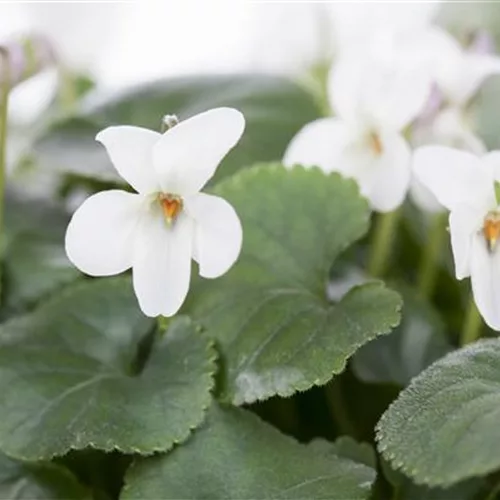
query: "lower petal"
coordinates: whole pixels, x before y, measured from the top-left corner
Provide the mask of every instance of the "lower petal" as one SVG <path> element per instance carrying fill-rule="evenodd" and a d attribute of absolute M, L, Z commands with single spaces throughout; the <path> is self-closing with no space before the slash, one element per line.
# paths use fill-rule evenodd
<path fill-rule="evenodd" d="M 455 265 L 456 278 L 460 280 L 470 275 L 470 266 L 472 242 L 475 236 L 481 228 L 482 220 L 484 216 L 484 211 L 471 208 L 471 207 L 463 205 L 456 207 L 450 214 L 449 221 L 451 241 Z M 484 240 L 483 245 L 486 247 Z"/>
<path fill-rule="evenodd" d="M 346 125 L 340 120 L 333 118 L 324 118 L 313 121 L 305 126 L 297 133 L 288 146 L 284 156 L 283 163 L 287 166 L 292 166 L 296 164 L 300 164 L 306 166 L 317 166 L 321 168 L 326 172 L 333 171 L 338 163 L 338 159 L 340 154 L 345 147 L 349 140 L 349 131 Z"/>
<path fill-rule="evenodd" d="M 193 222 L 186 214 L 182 213 L 176 218 L 172 225 L 168 226 L 160 211 L 154 211 L 141 221 L 140 230 L 137 236 L 134 252 L 133 269 L 133 285 L 141 308 L 145 315 L 151 317 L 162 316 L 172 316 L 180 309 L 187 295 L 190 281 L 193 235 Z"/>
<path fill-rule="evenodd" d="M 366 194 L 370 202 L 373 209 L 379 212 L 389 212 L 394 210 L 404 202 L 409 186 L 411 175 L 411 165 L 410 163 L 411 155 L 409 147 L 401 135 L 397 134 L 386 134 L 380 134 L 382 152 L 379 157 L 375 158 L 371 167 L 373 172 L 371 181 Z"/>
<path fill-rule="evenodd" d="M 198 262 L 200 275 L 206 278 L 215 278 L 227 272 L 237 259 L 240 253 L 242 242 L 242 229 L 240 221 L 233 207 L 226 201 L 219 197 L 200 193 L 184 200 L 185 209 L 195 222 L 195 246 L 194 259 Z"/>
<path fill-rule="evenodd" d="M 500 331 L 500 253 L 498 250 L 491 252 L 488 249 L 484 238 L 481 233 L 476 233 L 473 238 L 471 250 L 471 280 L 474 299 L 480 313 L 487 324 L 494 330 Z"/>
<path fill-rule="evenodd" d="M 121 273 L 131 267 L 133 258 L 133 247 L 134 235 L 141 212 L 144 197 L 118 190 L 102 191 L 90 197 L 76 210 L 68 226 L 65 239 L 66 252 L 72 263 L 84 273 L 94 276 L 107 276 Z"/>

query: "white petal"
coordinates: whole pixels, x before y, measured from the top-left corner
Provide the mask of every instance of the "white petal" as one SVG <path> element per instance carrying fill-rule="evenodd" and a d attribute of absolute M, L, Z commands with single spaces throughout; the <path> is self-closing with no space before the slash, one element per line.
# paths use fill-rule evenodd
<path fill-rule="evenodd" d="M 488 169 L 484 166 L 479 158 L 471 153 L 442 146 L 424 146 L 417 149 L 414 154 L 413 165 L 413 170 L 416 176 L 436 197 L 448 210 L 453 210 L 457 205 L 466 204 L 488 210 L 494 202 L 494 195 L 492 177 Z"/>
<path fill-rule="evenodd" d="M 404 60 L 400 61 L 396 56 L 387 60 L 379 60 L 379 58 L 347 57 L 339 61 L 333 69 L 329 78 L 329 95 L 332 106 L 339 116 L 351 122 L 372 123 L 376 125 L 391 128 L 399 131 L 412 121 L 423 109 L 430 93 L 432 80 L 429 72 L 425 71 L 423 65 L 414 67 L 406 64 Z"/>
<path fill-rule="evenodd" d="M 97 134 L 96 139 L 104 145 L 113 164 L 120 175 L 126 181 L 137 191 L 142 194 L 146 194 L 159 191 L 160 186 L 157 175 L 153 167 L 153 159 L 152 154 L 154 145 L 162 135 L 154 131 L 134 126 L 113 126 L 105 129 Z"/>
<path fill-rule="evenodd" d="M 172 316 L 178 311 L 185 299 L 189 288 L 193 238 L 193 222 L 185 213 L 181 213 L 169 228 L 160 210 L 153 209 L 141 221 L 134 250 L 133 271 L 133 285 L 141 308 L 145 315 L 155 317 L 159 315 Z"/>
<path fill-rule="evenodd" d="M 200 275 L 206 278 L 214 278 L 226 273 L 238 258 L 242 243 L 242 227 L 237 214 L 232 206 L 225 200 L 219 197 L 200 193 L 184 199 L 184 204 L 186 211 L 195 221 L 195 252 L 194 257 L 199 265 Z"/>
<path fill-rule="evenodd" d="M 388 212 L 394 210 L 404 202 L 409 186 L 411 174 L 410 149 L 403 137 L 397 134 L 382 134 L 380 136 L 383 152 L 375 161 L 373 166 L 374 172 L 368 194 L 367 194 L 373 209 L 380 212 Z"/>
<path fill-rule="evenodd" d="M 476 233 L 473 238 L 471 256 L 471 281 L 474 298 L 479 311 L 488 325 L 495 330 L 500 331 L 500 252 L 497 250 L 493 252 L 489 252 L 482 234 Z"/>
<path fill-rule="evenodd" d="M 500 151 L 491 151 L 481 157 L 481 161 L 484 166 L 490 171 L 495 181 L 500 182 Z"/>
<path fill-rule="evenodd" d="M 409 193 L 412 200 L 417 207 L 424 211 L 432 213 L 438 213 L 444 211 L 445 207 L 441 204 L 429 189 L 425 186 L 413 175 L 410 185 Z"/>
<path fill-rule="evenodd" d="M 474 237 L 481 228 L 485 212 L 476 210 L 466 205 L 460 205 L 450 212 L 449 222 L 451 241 L 455 265 L 455 271 L 456 277 L 460 280 L 470 275 L 470 265 L 472 241 Z"/>
<path fill-rule="evenodd" d="M 135 234 L 144 201 L 142 196 L 117 190 L 101 192 L 90 197 L 80 206 L 74 214 L 68 226 L 65 239 L 66 252 L 71 262 L 83 272 L 93 276 L 107 276 L 120 273 L 131 267 Z"/>
<path fill-rule="evenodd" d="M 318 166 L 326 172 L 332 171 L 338 162 L 339 155 L 346 146 L 349 140 L 350 133 L 346 125 L 340 120 L 333 118 L 322 118 L 314 121 L 304 126 L 295 136 L 289 144 L 285 153 L 283 161 L 284 165 L 291 166 L 298 164 L 306 166 Z"/>
<path fill-rule="evenodd" d="M 382 150 L 378 154 L 370 148 L 369 137 L 362 137 L 355 143 L 350 144 L 341 157 L 339 161 L 337 170 L 345 175 L 356 179 L 362 193 L 370 202 L 372 208 L 377 211 L 382 212 L 392 211 L 404 201 L 409 185 L 411 173 L 410 168 L 410 150 L 404 139 L 398 134 L 380 133 L 379 138 Z"/>
<path fill-rule="evenodd" d="M 164 134 L 153 149 L 153 159 L 155 168 L 159 175 L 163 191 L 180 195 L 187 195 L 196 193 L 203 187 L 214 174 L 217 167 L 226 154 L 233 148 L 243 134 L 245 123 L 243 115 L 237 110 L 230 108 L 217 108 L 199 114 L 179 123 Z"/>

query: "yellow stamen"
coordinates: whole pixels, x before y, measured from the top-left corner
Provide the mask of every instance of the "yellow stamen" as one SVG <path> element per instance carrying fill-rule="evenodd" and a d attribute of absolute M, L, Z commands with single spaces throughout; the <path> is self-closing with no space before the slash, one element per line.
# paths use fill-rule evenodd
<path fill-rule="evenodd" d="M 375 152 L 375 154 L 379 156 L 383 153 L 383 146 L 381 140 L 379 136 L 376 132 L 371 132 L 369 136 L 369 140 L 371 149 Z"/>
<path fill-rule="evenodd" d="M 165 218 L 168 224 L 172 223 L 182 210 L 183 206 L 182 199 L 176 195 L 166 194 L 160 194 L 159 199 Z"/>
<path fill-rule="evenodd" d="M 494 212 L 489 212 L 485 218 L 483 228 L 483 234 L 490 252 L 494 251 L 497 243 L 500 237 L 500 213 Z"/>

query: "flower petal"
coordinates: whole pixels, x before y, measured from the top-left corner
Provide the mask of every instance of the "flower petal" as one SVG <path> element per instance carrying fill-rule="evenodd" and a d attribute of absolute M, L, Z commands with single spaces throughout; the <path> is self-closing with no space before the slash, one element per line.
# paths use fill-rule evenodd
<path fill-rule="evenodd" d="M 133 126 L 113 126 L 105 129 L 97 134 L 96 139 L 104 145 L 113 164 L 120 175 L 127 182 L 137 191 L 142 194 L 146 194 L 159 191 L 160 186 L 157 175 L 153 167 L 152 153 L 154 144 L 160 139 L 161 135 L 155 131 Z"/>
<path fill-rule="evenodd" d="M 140 218 L 144 200 L 142 196 L 118 190 L 102 191 L 90 197 L 80 206 L 74 214 L 68 226 L 65 239 L 66 252 L 72 263 L 84 273 L 94 276 L 107 276 L 120 273 L 131 267 L 133 256 L 133 243 L 138 222 Z"/>
<path fill-rule="evenodd" d="M 443 146 L 424 146 L 417 149 L 414 154 L 413 170 L 417 178 L 435 195 L 439 202 L 449 210 L 453 210 L 457 205 L 464 204 L 489 210 L 494 202 L 494 192 L 491 172 L 482 163 L 480 159 L 471 153 Z"/>
<path fill-rule="evenodd" d="M 378 57 L 344 57 L 333 68 L 330 74 L 328 86 L 331 105 L 340 117 L 350 122 L 370 123 L 378 126 L 382 126 L 399 131 L 412 121 L 423 109 L 430 94 L 432 81 L 430 74 L 422 65 L 413 67 L 406 64 L 395 56 L 383 61 Z"/>
<path fill-rule="evenodd" d="M 411 180 L 410 187 L 409 191 L 410 197 L 416 206 L 420 209 L 427 212 L 432 213 L 437 213 L 442 212 L 447 209 L 441 205 L 437 199 L 429 189 L 424 185 L 414 176 L 413 176 Z"/>
<path fill-rule="evenodd" d="M 133 270 L 133 285 L 141 308 L 145 315 L 155 317 L 160 315 L 171 316 L 178 311 L 185 299 L 189 289 L 193 238 L 193 222 L 185 213 L 181 213 L 169 228 L 160 210 L 152 209 L 141 221 L 134 249 Z"/>
<path fill-rule="evenodd" d="M 237 110 L 230 108 L 217 108 L 199 114 L 179 123 L 164 134 L 153 149 L 153 160 L 155 168 L 159 176 L 163 191 L 185 196 L 198 192 L 214 174 L 217 167 L 226 154 L 233 148 L 240 138 L 244 130 L 245 124 L 244 116 Z"/>
<path fill-rule="evenodd" d="M 195 221 L 195 248 L 194 259 L 198 262 L 200 275 L 206 278 L 215 278 L 227 272 L 237 259 L 241 251 L 242 239 L 242 227 L 237 214 L 232 206 L 225 200 L 219 197 L 200 193 L 184 199 L 184 204 L 186 211 Z"/>
<path fill-rule="evenodd" d="M 456 278 L 460 280 L 470 275 L 470 266 L 472 242 L 474 236 L 480 231 L 482 222 L 485 215 L 483 211 L 476 210 L 466 205 L 460 205 L 450 212 L 449 222 L 451 242 L 455 265 L 455 270 Z"/>
<path fill-rule="evenodd" d="M 400 205 L 404 200 L 409 186 L 411 173 L 410 168 L 410 151 L 406 142 L 399 134 L 381 133 L 377 136 L 380 144 L 381 151 L 372 151 L 369 137 L 362 137 L 356 142 L 351 143 L 343 153 L 338 163 L 340 168 L 336 169 L 345 175 L 356 179 L 360 187 L 361 192 L 370 202 L 372 208 L 377 211 L 382 212 L 392 211 Z"/>
<path fill-rule="evenodd" d="M 348 127 L 340 120 L 333 118 L 323 118 L 314 121 L 306 125 L 297 133 L 289 144 L 284 156 L 283 163 L 287 166 L 292 166 L 296 164 L 300 164 L 306 166 L 318 166 L 326 172 L 332 171 L 338 162 L 338 158 L 350 139 L 350 135 Z"/>
<path fill-rule="evenodd" d="M 479 311 L 488 325 L 495 330 L 500 331 L 500 253 L 498 250 L 490 252 L 481 233 L 476 233 L 473 238 L 472 242 L 471 257 L 471 280 L 474 299 Z"/>

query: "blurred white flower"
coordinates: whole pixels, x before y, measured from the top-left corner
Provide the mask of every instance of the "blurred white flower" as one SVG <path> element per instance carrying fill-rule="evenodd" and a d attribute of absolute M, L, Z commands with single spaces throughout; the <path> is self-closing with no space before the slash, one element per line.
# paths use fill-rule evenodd
<path fill-rule="evenodd" d="M 416 176 L 436 197 L 443 206 L 450 211 L 449 222 L 456 277 L 460 280 L 470 275 L 474 298 L 480 312 L 487 324 L 495 330 L 500 330 L 500 204 L 499 196 L 500 168 L 500 150 L 479 157 L 471 153 L 443 146 L 423 146 L 415 151 L 413 167 Z"/>
<path fill-rule="evenodd" d="M 117 190 L 105 191 L 91 196 L 78 209 L 73 216 L 66 233 L 66 251 L 70 259 L 81 271 L 93 276 L 105 276 L 117 274 L 133 267 L 133 284 L 141 309 L 147 316 L 174 315 L 185 300 L 189 287 L 192 258 L 198 263 L 200 275 L 207 278 L 215 278 L 225 273 L 235 262 L 241 249 L 242 229 L 238 216 L 230 204 L 221 198 L 199 192 L 214 173 L 221 160 L 241 137 L 245 124 L 243 115 L 238 111 L 228 108 L 217 108 L 197 115 L 174 126 L 162 135 L 150 130 L 129 126 L 109 127 L 95 137 L 104 145 L 117 171 L 139 194 Z"/>
<path fill-rule="evenodd" d="M 367 197 L 373 209 L 380 212 L 392 211 L 404 201 L 410 180 L 410 149 L 402 133 L 403 129 L 420 113 L 428 97 L 431 81 L 425 71 L 411 64 L 403 65 L 389 60 L 354 58 L 346 57 L 331 69 L 328 88 L 330 103 L 338 117 L 319 119 L 305 126 L 293 139 L 285 152 L 284 163 L 289 166 L 298 163 L 308 166 L 316 165 L 328 172 L 337 171 L 357 180 L 363 195 Z"/>

